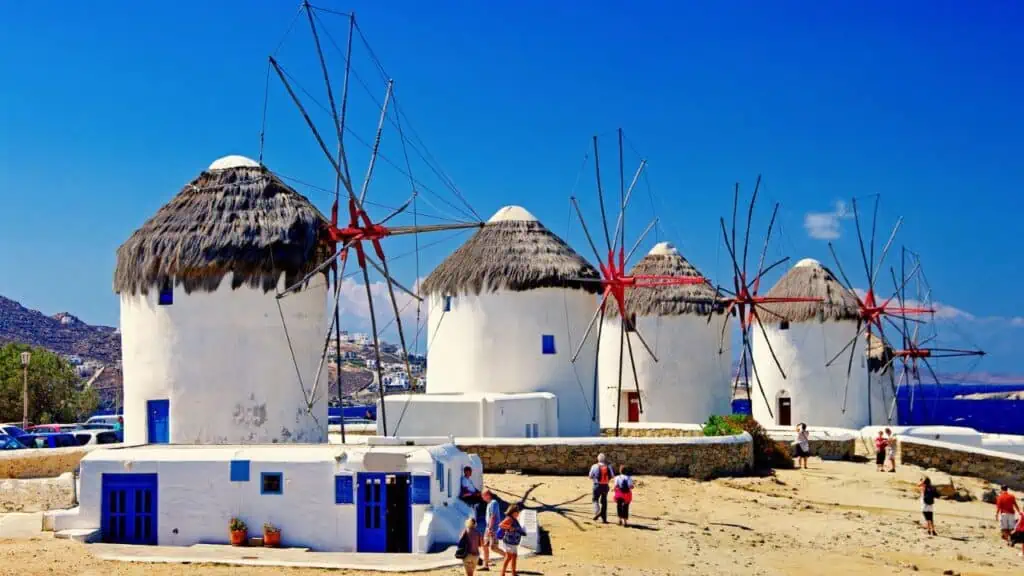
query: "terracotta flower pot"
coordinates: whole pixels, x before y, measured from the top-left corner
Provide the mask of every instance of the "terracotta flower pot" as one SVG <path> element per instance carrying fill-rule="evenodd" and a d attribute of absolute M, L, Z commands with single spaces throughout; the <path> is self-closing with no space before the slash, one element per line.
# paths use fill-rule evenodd
<path fill-rule="evenodd" d="M 230 532 L 230 542 L 232 546 L 243 546 L 246 544 L 248 537 L 247 530 L 236 530 Z"/>
<path fill-rule="evenodd" d="M 271 532 L 265 531 L 263 538 L 265 547 L 280 547 L 281 533 L 280 531 Z"/>

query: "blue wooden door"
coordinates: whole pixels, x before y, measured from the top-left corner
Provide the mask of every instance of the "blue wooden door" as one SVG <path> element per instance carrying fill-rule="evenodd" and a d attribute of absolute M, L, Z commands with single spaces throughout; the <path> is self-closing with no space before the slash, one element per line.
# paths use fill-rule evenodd
<path fill-rule="evenodd" d="M 101 523 L 102 541 L 111 543 L 157 545 L 158 510 L 157 506 L 158 488 L 157 474 L 102 474 Z"/>
<path fill-rule="evenodd" d="M 359 487 L 357 495 L 357 552 L 386 552 L 387 548 L 386 527 L 387 528 L 385 475 L 378 473 L 361 473 L 357 475 Z"/>
<path fill-rule="evenodd" d="M 161 443 L 169 443 L 169 400 L 165 399 L 159 400 L 151 400 L 147 401 L 147 441 L 152 444 Z"/>

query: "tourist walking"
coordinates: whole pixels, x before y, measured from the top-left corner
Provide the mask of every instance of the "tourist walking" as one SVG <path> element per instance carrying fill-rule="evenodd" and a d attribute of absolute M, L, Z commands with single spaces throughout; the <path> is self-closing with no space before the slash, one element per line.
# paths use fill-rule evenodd
<path fill-rule="evenodd" d="M 879 430 L 875 442 L 876 463 L 877 471 L 883 471 L 885 462 L 887 443 L 883 430 Z"/>
<path fill-rule="evenodd" d="M 1016 522 L 1016 516 L 1021 510 L 1014 495 L 1009 492 L 1008 486 L 1002 485 L 1000 493 L 995 500 L 996 512 L 996 517 L 1000 527 L 1002 539 L 1012 546 L 1010 542 L 1010 536 L 1015 528 Z"/>
<path fill-rule="evenodd" d="M 797 468 L 807 469 L 807 460 L 810 454 L 809 434 L 805 423 L 800 423 L 797 427 L 797 438 L 794 444 L 794 451 L 797 458 Z"/>
<path fill-rule="evenodd" d="M 526 532 L 518 521 L 520 510 L 518 505 L 513 504 L 507 509 L 505 519 L 499 524 L 497 535 L 501 541 L 504 554 L 504 559 L 502 567 L 501 575 L 505 576 L 507 569 L 511 568 L 511 572 L 512 576 L 518 576 L 517 567 L 518 547 L 522 537 L 526 535 Z"/>
<path fill-rule="evenodd" d="M 918 487 L 921 492 L 921 508 L 925 523 L 926 530 L 930 536 L 937 536 L 934 525 L 934 503 L 937 495 L 937 491 L 932 484 L 930 478 L 924 477 L 918 485 Z"/>
<path fill-rule="evenodd" d="M 607 499 L 609 491 L 609 484 L 615 475 L 612 466 L 607 464 L 605 454 L 600 453 L 597 458 L 597 462 L 590 468 L 589 477 L 593 483 L 593 489 L 592 496 L 594 507 L 594 521 L 601 519 L 603 523 L 607 523 Z"/>
<path fill-rule="evenodd" d="M 499 548 L 497 534 L 496 536 L 500 517 L 500 510 L 499 503 L 490 490 L 483 491 L 483 500 L 487 503 L 485 515 L 485 526 L 483 546 L 483 564 L 481 570 L 485 571 L 489 570 L 490 562 L 490 552 L 494 552 L 499 557 L 504 557 L 503 551 Z"/>
<path fill-rule="evenodd" d="M 889 469 L 887 470 L 891 473 L 895 473 L 896 469 L 896 439 L 890 428 L 885 428 L 886 440 L 886 459 Z"/>
<path fill-rule="evenodd" d="M 620 474 L 615 477 L 613 482 L 614 488 L 614 497 L 619 525 L 628 527 L 629 509 L 633 495 L 634 483 L 631 476 L 632 470 L 627 466 L 623 466 L 620 470 Z"/>
<path fill-rule="evenodd" d="M 1021 549 L 1020 556 L 1024 557 L 1024 512 L 1018 516 L 1018 520 L 1013 532 L 1010 534 L 1010 545 L 1021 544 Z"/>
<path fill-rule="evenodd" d="M 479 552 L 481 540 L 481 536 L 477 528 L 477 523 L 475 517 L 471 517 L 466 520 L 464 529 L 460 535 L 459 544 L 456 552 L 456 556 L 462 559 L 466 576 L 473 576 L 479 559 Z"/>

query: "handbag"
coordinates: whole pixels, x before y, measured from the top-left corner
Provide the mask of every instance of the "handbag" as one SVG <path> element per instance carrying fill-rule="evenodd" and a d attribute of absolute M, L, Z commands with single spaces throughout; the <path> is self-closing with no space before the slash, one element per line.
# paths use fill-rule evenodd
<path fill-rule="evenodd" d="M 455 558 L 459 559 L 463 559 L 467 557 L 468 553 L 469 541 L 469 536 L 467 532 L 463 532 L 463 533 L 458 542 L 455 553 Z"/>

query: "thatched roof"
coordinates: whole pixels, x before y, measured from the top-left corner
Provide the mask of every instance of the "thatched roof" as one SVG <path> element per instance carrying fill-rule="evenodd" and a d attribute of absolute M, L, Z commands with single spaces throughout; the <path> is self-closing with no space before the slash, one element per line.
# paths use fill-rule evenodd
<path fill-rule="evenodd" d="M 779 298 L 799 297 L 812 298 L 822 298 L 824 302 L 804 302 L 769 304 L 764 304 L 763 307 L 786 318 L 791 322 L 804 322 L 824 320 L 838 321 L 855 320 L 859 317 L 859 307 L 855 295 L 843 287 L 832 272 L 817 261 L 809 258 L 800 261 L 783 276 L 764 296 Z M 761 314 L 762 320 L 769 322 L 768 318 L 772 318 L 771 322 L 779 319 L 771 314 Z"/>
<path fill-rule="evenodd" d="M 289 284 L 299 280 L 330 256 L 325 240 L 328 223 L 320 212 L 303 196 L 285 184 L 265 167 L 244 157 L 230 156 L 215 162 L 144 223 L 117 251 L 114 290 L 118 293 L 145 293 L 168 282 L 183 286 L 187 292 L 216 290 L 226 274 L 233 273 L 232 289 L 242 286 L 261 287 L 265 292 L 276 289 L 282 273 Z"/>
<path fill-rule="evenodd" d="M 865 346 L 865 354 L 868 359 L 868 367 L 871 372 L 877 372 L 884 366 L 891 361 L 893 354 L 893 350 L 890 345 L 877 335 L 871 334 L 865 334 L 866 343 Z"/>
<path fill-rule="evenodd" d="M 648 316 L 675 316 L 688 314 L 707 315 L 713 305 L 722 313 L 725 308 L 715 305 L 718 301 L 714 288 L 706 282 L 693 285 L 678 285 L 659 287 L 640 287 L 630 289 L 627 293 L 627 307 L 629 312 L 639 317 Z M 694 266 L 685 259 L 671 243 L 663 242 L 654 246 L 651 251 L 632 268 L 630 275 L 659 275 L 677 277 L 700 277 L 701 275 Z M 617 306 L 608 306 L 605 312 L 612 317 L 617 317 L 619 313 Z"/>
<path fill-rule="evenodd" d="M 462 294 L 476 294 L 501 290 L 522 291 L 543 288 L 568 288 L 600 293 L 600 282 L 584 282 L 580 279 L 599 280 L 599 272 L 579 255 L 560 238 L 547 229 L 526 210 L 517 206 L 508 206 L 501 209 L 472 237 L 435 268 L 422 284 L 422 292 L 426 294 L 436 293 L 453 295 Z"/>

